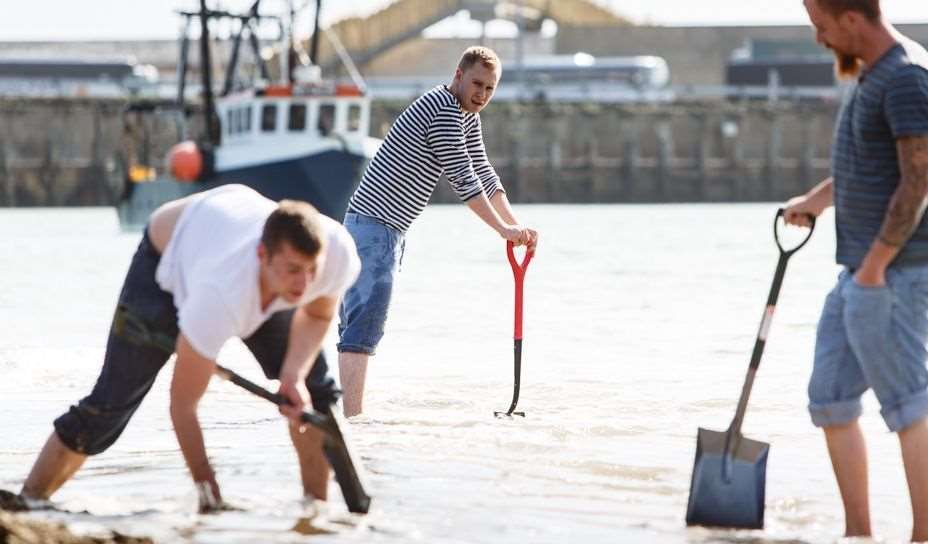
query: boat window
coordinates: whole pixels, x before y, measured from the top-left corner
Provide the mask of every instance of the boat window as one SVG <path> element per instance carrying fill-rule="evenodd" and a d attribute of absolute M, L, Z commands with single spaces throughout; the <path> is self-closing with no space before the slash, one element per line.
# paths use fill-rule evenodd
<path fill-rule="evenodd" d="M 237 130 L 237 114 L 236 116 L 237 111 L 233 109 L 226 110 L 226 133 L 230 135 L 234 134 Z"/>
<path fill-rule="evenodd" d="M 241 133 L 244 132 L 244 127 L 246 122 L 245 113 L 246 113 L 244 107 L 235 109 L 234 123 L 235 129 L 233 130 L 237 133 Z"/>
<path fill-rule="evenodd" d="M 273 104 L 266 104 L 262 107 L 261 126 L 261 130 L 264 132 L 273 132 L 276 128 L 277 106 Z"/>
<path fill-rule="evenodd" d="M 320 134 L 326 136 L 330 134 L 334 128 L 335 120 L 335 112 L 336 108 L 334 104 L 328 103 L 326 104 L 321 104 L 319 110 L 319 118 L 317 127 Z"/>
<path fill-rule="evenodd" d="M 243 117 L 242 130 L 247 133 L 251 132 L 252 116 L 252 108 L 249 104 L 243 111 Z"/>
<path fill-rule="evenodd" d="M 351 104 L 348 109 L 347 126 L 347 130 L 350 132 L 358 132 L 361 127 L 361 106 L 358 104 Z"/>
<path fill-rule="evenodd" d="M 306 124 L 306 104 L 291 104 L 289 108 L 289 112 L 288 131 L 301 131 L 305 130 Z"/>

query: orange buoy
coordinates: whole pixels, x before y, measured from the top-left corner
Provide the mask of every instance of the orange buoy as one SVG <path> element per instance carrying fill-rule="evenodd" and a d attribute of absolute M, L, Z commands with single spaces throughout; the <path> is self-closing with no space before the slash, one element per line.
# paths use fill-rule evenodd
<path fill-rule="evenodd" d="M 183 141 L 171 147 L 167 159 L 169 171 L 173 177 L 179 181 L 186 182 L 192 182 L 197 180 L 202 173 L 204 164 L 203 155 L 194 141 Z"/>

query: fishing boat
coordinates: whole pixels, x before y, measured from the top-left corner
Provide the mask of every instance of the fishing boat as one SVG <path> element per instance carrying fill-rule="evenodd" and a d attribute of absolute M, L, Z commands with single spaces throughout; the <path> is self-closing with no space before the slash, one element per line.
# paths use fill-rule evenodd
<path fill-rule="evenodd" d="M 200 0 L 200 11 L 180 12 L 185 22 L 181 30 L 177 96 L 172 105 L 147 102 L 132 103 L 126 110 L 124 162 L 125 186 L 117 205 L 121 226 L 132 230 L 144 225 L 152 211 L 166 201 L 233 182 L 248 185 L 272 200 L 297 199 L 309 202 L 326 215 L 340 220 L 367 164 L 382 141 L 368 137 L 370 120 L 370 99 L 356 69 L 348 69 L 353 78 L 349 84 L 321 78 L 316 59 L 318 49 L 320 0 L 316 2 L 315 26 L 309 58 L 302 61 L 291 32 L 281 30 L 276 41 L 287 45 L 278 49 L 279 76 L 272 81 L 266 51 L 256 33 L 265 19 L 281 21 L 281 17 L 259 14 L 260 0 L 256 0 L 248 12 L 240 14 L 208 9 L 205 0 Z M 216 89 L 213 82 L 210 21 L 227 20 L 236 26 L 222 87 Z M 199 22 L 200 76 L 200 103 L 191 106 L 185 98 L 191 27 Z M 151 116 L 166 116 L 174 121 L 176 141 L 163 159 L 152 152 Z M 247 40 L 252 50 L 254 78 L 244 86 L 237 74 L 241 45 Z M 185 138 L 192 131 L 198 132 L 194 138 Z M 291 30 L 294 13 L 290 10 Z"/>

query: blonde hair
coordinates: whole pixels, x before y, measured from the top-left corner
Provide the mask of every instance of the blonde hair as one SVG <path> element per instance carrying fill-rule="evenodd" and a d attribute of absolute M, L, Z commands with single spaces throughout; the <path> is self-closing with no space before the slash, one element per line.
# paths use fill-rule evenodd
<path fill-rule="evenodd" d="M 500 59 L 494 51 L 488 47 L 478 46 L 473 46 L 466 49 L 459 60 L 458 67 L 461 71 L 465 71 L 479 62 L 487 68 L 494 69 L 501 69 L 501 64 Z"/>

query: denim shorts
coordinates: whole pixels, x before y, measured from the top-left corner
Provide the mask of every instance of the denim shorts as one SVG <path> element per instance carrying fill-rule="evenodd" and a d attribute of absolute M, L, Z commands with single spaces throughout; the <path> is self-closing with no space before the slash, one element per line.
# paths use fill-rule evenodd
<path fill-rule="evenodd" d="M 54 427 L 61 441 L 73 451 L 88 455 L 100 454 L 115 442 L 152 386 L 158 373 L 170 357 L 178 334 L 177 313 L 171 294 L 161 289 L 154 279 L 160 256 L 151 243 L 146 231 L 133 258 L 122 289 L 107 344 L 101 372 L 91 393 L 55 420 Z M 254 334 L 243 340 L 261 366 L 266 378 L 277 379 L 284 360 L 293 310 L 274 313 Z M 334 380 L 329 376 L 325 359 L 320 353 L 306 381 L 316 411 L 326 411 L 339 397 Z M 126 325 L 127 315 L 131 317 L 131 327 Z"/>
<path fill-rule="evenodd" d="M 349 211 L 345 217 L 345 227 L 353 238 L 361 261 L 361 271 L 355 283 L 344 295 L 339 312 L 340 317 L 338 351 L 360 353 L 375 355 L 376 348 L 383 336 L 388 309 L 392 294 L 395 276 L 400 267 L 405 247 L 405 238 L 403 233 L 373 218 Z"/>
<path fill-rule="evenodd" d="M 813 370 L 808 389 L 812 422 L 819 427 L 845 424 L 857 419 L 862 411 L 860 398 L 867 389 L 872 388 L 881 406 L 881 413 L 890 431 L 897 432 L 928 416 L 928 372 L 926 368 L 928 336 L 928 266 L 887 269 L 885 286 L 877 287 L 860 286 L 854 279 L 851 270 L 845 269 L 840 273 L 836 287 L 828 294 L 818 326 Z"/>

